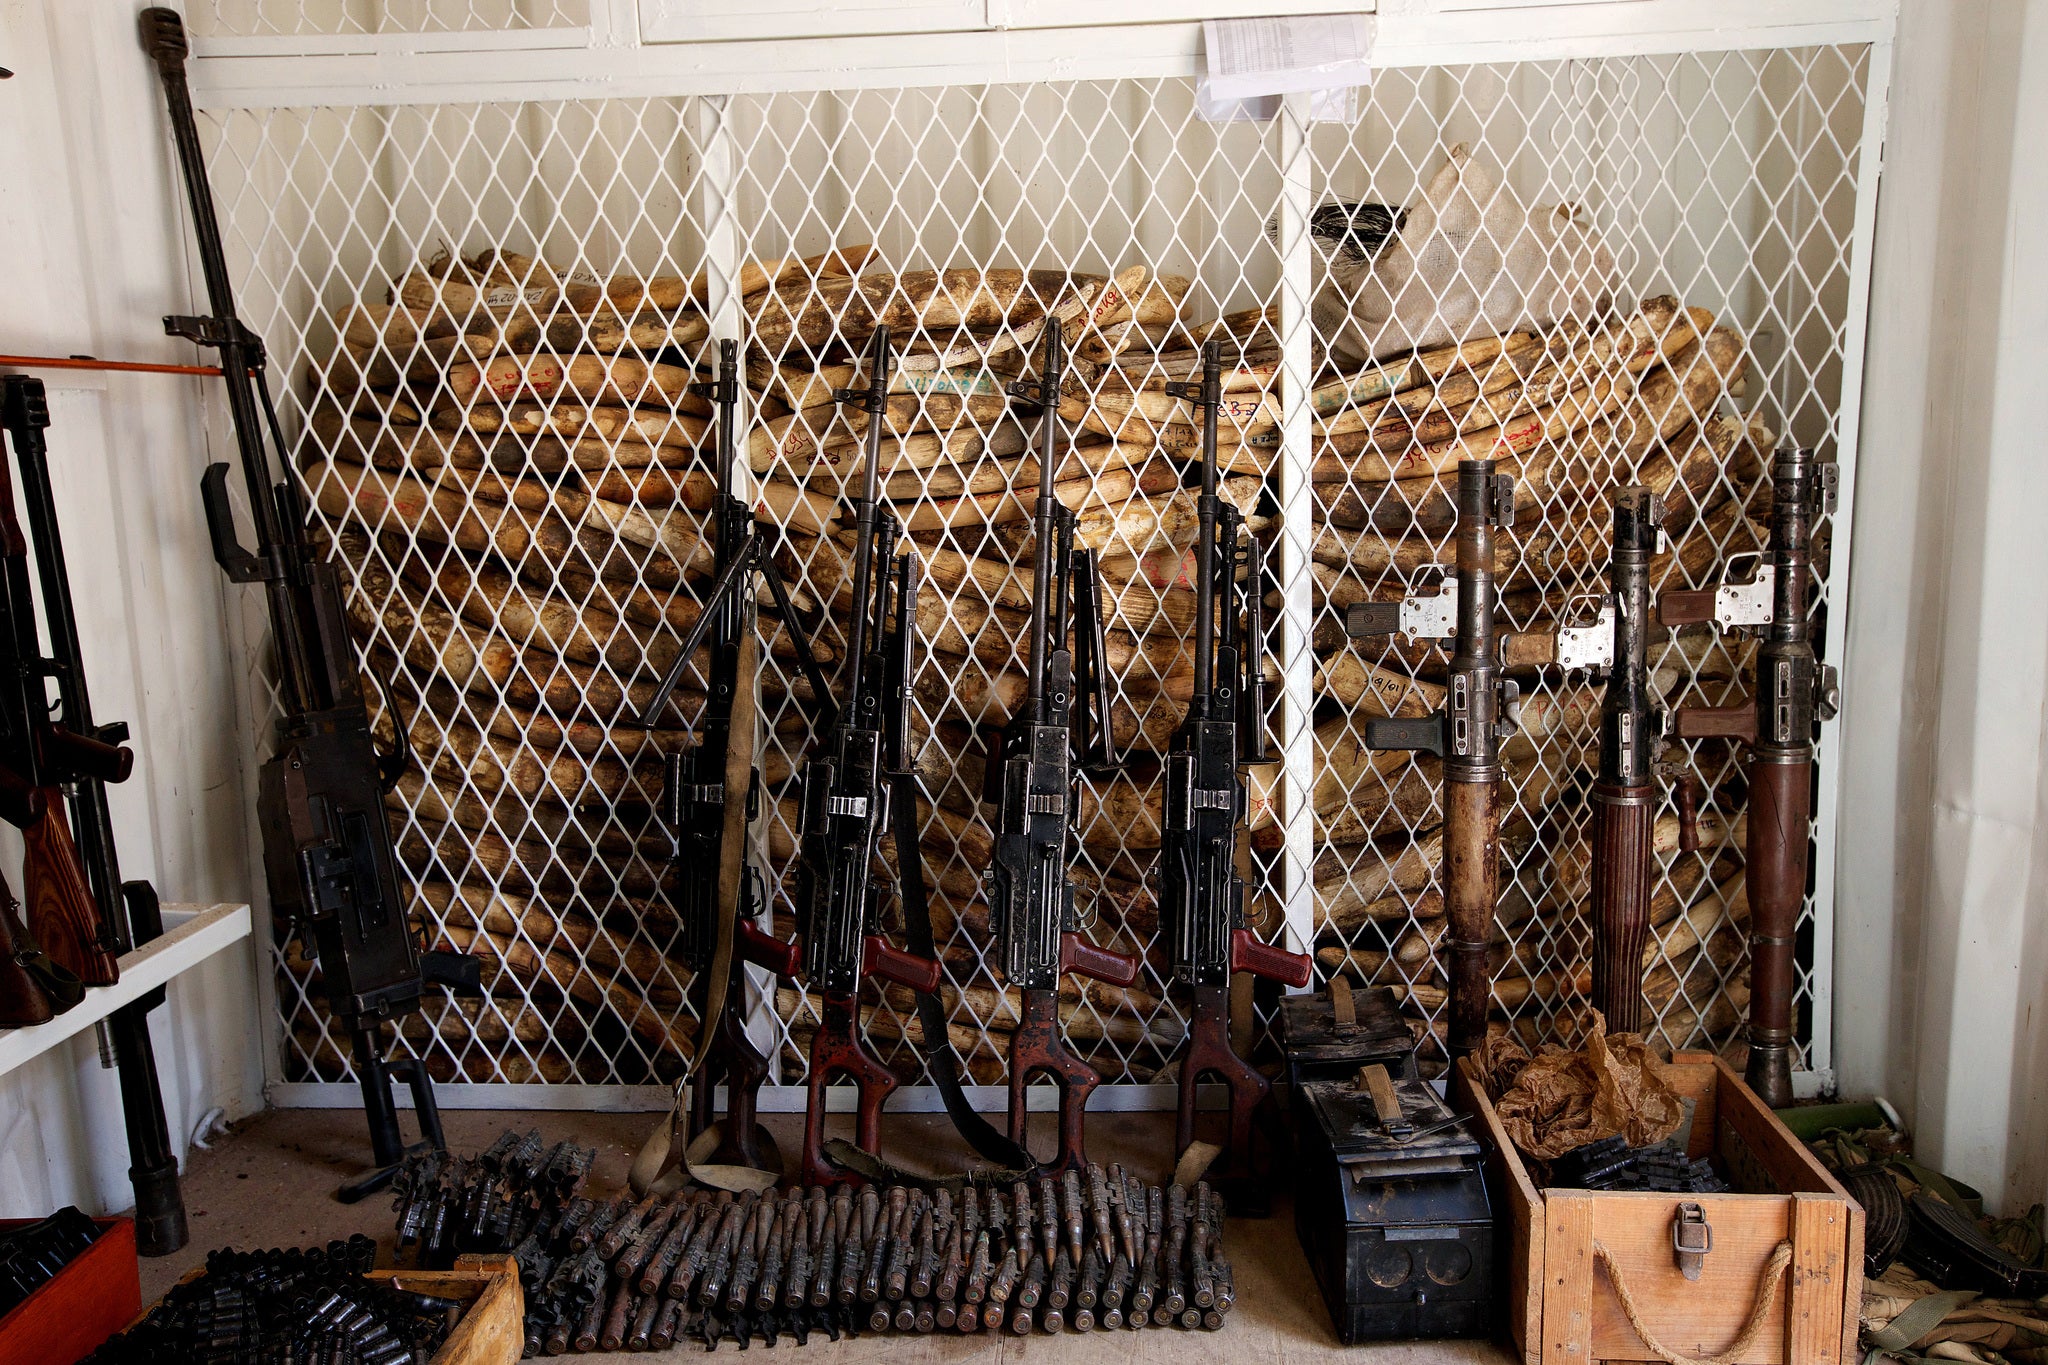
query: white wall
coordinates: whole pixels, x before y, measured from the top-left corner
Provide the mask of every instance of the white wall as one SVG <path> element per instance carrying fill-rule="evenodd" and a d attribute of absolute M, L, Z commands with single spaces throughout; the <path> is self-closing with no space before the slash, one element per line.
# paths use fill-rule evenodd
<path fill-rule="evenodd" d="M 151 878 L 166 902 L 249 898 L 247 815 L 222 577 L 210 559 L 197 493 L 205 380 L 148 376 L 70 377 L 49 373 L 52 462 L 95 710 L 100 720 L 128 719 L 134 731 L 135 776 L 109 792 L 124 876 Z M 135 5 L 64 0 L 0 0 L 0 63 L 16 73 L 0 85 L 0 258 L 6 268 L 0 351 L 191 362 L 191 347 L 162 336 L 161 315 L 188 311 L 184 238 L 154 75 L 135 40 Z M 115 1073 L 101 1070 L 90 1034 L 0 1081 L 0 1217 L 39 1213 L 69 1201 L 97 1211 L 132 1204 Z M 261 1107 L 260 999 L 253 942 L 174 987 L 168 1008 L 153 1015 L 153 1033 L 175 1149 L 182 1155 L 193 1123 L 213 1105 L 236 1117 Z M 0 841 L 0 869 L 18 886 L 19 841 Z"/>
<path fill-rule="evenodd" d="M 2047 462 L 2042 457 L 2038 397 L 2048 361 L 2048 169 L 2040 158 L 2039 131 L 2048 125 L 2048 3 L 2038 0 L 1907 1 L 1904 10 L 1880 215 L 1844 699 L 1846 757 L 1840 854 L 1838 1060 L 1845 1093 L 1888 1092 L 1917 1124 L 1920 1154 L 2014 1212 L 2048 1196 L 2048 1053 L 2039 1016 L 2048 997 L 2048 849 L 2041 824 L 2048 765 L 2048 607 Z"/>

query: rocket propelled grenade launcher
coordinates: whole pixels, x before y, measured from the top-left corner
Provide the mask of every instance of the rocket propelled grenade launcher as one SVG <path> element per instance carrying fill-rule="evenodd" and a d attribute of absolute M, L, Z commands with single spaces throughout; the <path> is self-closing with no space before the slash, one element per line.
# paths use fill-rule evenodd
<path fill-rule="evenodd" d="M 1783 1107 L 1794 1101 L 1791 1077 L 1796 936 L 1808 871 L 1815 730 L 1819 722 L 1832 718 L 1839 703 L 1835 669 L 1817 661 L 1810 626 L 1811 546 L 1817 520 L 1835 508 L 1838 470 L 1809 451 L 1786 446 L 1777 452 L 1772 467 L 1773 502 L 1767 559 L 1743 555 L 1717 588 L 1665 592 L 1658 600 L 1658 621 L 1669 627 L 1711 623 L 1727 633 L 1759 632 L 1752 701 L 1727 707 L 1680 707 L 1673 713 L 1672 734 L 1681 739 L 1726 738 L 1747 744 L 1750 805 L 1745 879 L 1751 917 L 1751 985 L 1746 1083 L 1768 1106 Z"/>
<path fill-rule="evenodd" d="M 374 746 L 336 567 L 320 559 L 306 536 L 307 512 L 269 396 L 264 342 L 238 318 L 185 75 L 186 34 L 176 11 L 150 7 L 140 13 L 141 43 L 159 69 L 212 313 L 164 318 L 167 333 L 216 349 L 258 539 L 254 550 L 240 544 L 228 493 L 229 466 L 209 465 L 200 484 L 215 558 L 233 582 L 263 585 L 272 629 L 281 710 L 273 754 L 259 774 L 259 811 L 273 914 L 298 925 L 314 949 L 329 1006 L 349 1037 L 372 1140 L 374 1169 L 342 1187 L 340 1198 L 356 1200 L 388 1183 L 405 1154 L 391 1089 L 397 1078 L 409 1081 L 425 1146 L 445 1150 L 430 1078 L 417 1057 L 385 1060 L 379 1027 L 418 1011 L 427 981 L 480 995 L 478 960 L 457 953 L 420 953 L 410 921 L 382 802 L 411 761 L 409 750 L 380 754 Z M 386 691 L 386 709 L 396 718 L 396 700 Z"/>
<path fill-rule="evenodd" d="M 747 830 L 759 809 L 756 702 L 760 649 L 756 585 L 764 579 L 785 621 L 794 622 L 788 592 L 771 552 L 772 531 L 758 523 L 737 489 L 735 422 L 740 386 L 737 342 L 722 340 L 716 381 L 691 387 L 715 403 L 719 490 L 712 514 L 717 571 L 701 612 L 636 725 L 652 728 L 701 644 L 709 644 L 705 703 L 694 745 L 666 754 L 660 810 L 676 841 L 667 888 L 678 917 L 684 951 L 692 968 L 704 1040 L 693 1066 L 686 1136 L 693 1139 L 712 1125 L 714 1086 L 726 1084 L 728 1119 L 715 1161 L 780 1170 L 769 1139 L 756 1122 L 758 1091 L 768 1075 L 767 1060 L 749 1039 L 732 1001 L 744 987 L 744 963 L 786 979 L 797 973 L 798 947 L 773 937 L 755 922 L 765 899 L 761 875 L 747 857 Z M 829 692 L 804 632 L 791 626 L 799 662 L 819 699 Z"/>
<path fill-rule="evenodd" d="M 857 996 L 860 981 L 871 976 L 927 994 L 936 990 L 942 973 L 937 962 L 895 948 L 883 935 L 877 863 L 882 835 L 890 829 L 895 780 L 909 772 L 909 689 L 915 644 L 918 562 L 913 554 L 892 555 L 899 534 L 894 517 L 878 504 L 879 466 L 891 362 L 888 328 L 878 327 L 872 340 L 866 388 L 836 391 L 835 401 L 860 405 L 867 415 L 864 476 L 856 507 L 850 638 L 846 658 L 846 700 L 805 769 L 796 904 L 804 977 L 822 998 L 821 1021 L 812 1042 L 802 1180 L 815 1185 L 848 1179 L 823 1153 L 827 1083 L 836 1075 L 848 1075 L 858 1088 L 856 1143 L 866 1151 L 877 1150 L 881 1107 L 898 1082 L 867 1048 L 858 1029 Z M 898 848 L 900 879 L 921 878 L 911 865 L 920 855 L 915 839 Z"/>
<path fill-rule="evenodd" d="M 1645 1023 L 1641 962 L 1647 945 L 1654 865 L 1653 840 L 1657 795 L 1653 779 L 1662 743 L 1663 709 L 1651 689 L 1647 659 L 1650 608 L 1649 565 L 1662 546 L 1664 507 L 1650 490 L 1633 487 L 1616 494 L 1613 511 L 1609 594 L 1600 600 L 1596 623 L 1582 631 L 1571 627 L 1559 631 L 1558 662 L 1568 669 L 1581 668 L 1607 675 L 1602 704 L 1598 775 L 1591 791 L 1591 874 L 1589 913 L 1593 926 L 1593 1000 L 1611 1032 L 1640 1033 Z M 1691 781 L 1681 777 L 1677 790 L 1682 825 L 1681 848 L 1690 852 L 1697 844 Z"/>
<path fill-rule="evenodd" d="M 1183 1151 L 1194 1139 L 1198 1085 L 1205 1075 L 1220 1077 L 1230 1094 L 1229 1138 L 1217 1175 L 1242 1198 L 1256 1202 L 1251 1162 L 1252 1115 L 1271 1089 L 1267 1079 L 1238 1056 L 1229 1039 L 1229 986 L 1232 972 L 1244 972 L 1299 987 L 1313 974 L 1310 958 L 1262 943 L 1252 934 L 1246 910 L 1248 890 L 1237 866 L 1238 835 L 1249 806 L 1241 764 L 1264 760 L 1262 558 L 1256 540 L 1239 545 L 1243 514 L 1217 496 L 1216 442 L 1222 367 L 1221 342 L 1206 343 L 1199 382 L 1169 384 L 1168 392 L 1200 408 L 1202 415 L 1202 484 L 1197 504 L 1195 676 L 1189 709 L 1166 760 L 1159 895 L 1174 979 L 1191 989 L 1192 1005 L 1187 1044 L 1180 1058 L 1177 1148 Z"/>
<path fill-rule="evenodd" d="M 1011 385 L 1011 395 L 1043 406 L 1039 493 L 1035 508 L 1036 558 L 1028 652 L 1027 702 L 1003 732 L 989 765 L 987 798 L 998 804 L 994 853 L 986 875 L 987 897 L 1008 980 L 1022 989 L 1022 1017 L 1009 1042 L 1009 1139 L 1021 1146 L 1026 1135 L 1026 1083 L 1033 1074 L 1048 1073 L 1059 1089 L 1060 1153 L 1051 1170 L 1085 1170 L 1082 1113 L 1101 1077 L 1064 1047 L 1056 1008 L 1059 977 L 1066 970 L 1124 987 L 1137 980 L 1139 960 L 1101 948 L 1080 935 L 1070 864 L 1078 843 L 1073 824 L 1078 802 L 1077 750 L 1100 769 L 1113 766 L 1099 588 L 1094 551 L 1074 548 L 1075 515 L 1053 495 L 1055 471 L 1066 451 L 1058 409 L 1064 366 L 1064 336 L 1057 325 L 1047 328 L 1041 376 Z M 1066 642 L 1071 625 L 1076 647 Z"/>
<path fill-rule="evenodd" d="M 1471 1053 L 1484 1039 L 1491 991 L 1488 951 L 1498 895 L 1502 766 L 1499 745 L 1518 728 L 1519 687 L 1501 672 L 1495 576 L 1495 530 L 1513 520 L 1514 480 L 1496 473 L 1492 459 L 1471 459 L 1459 463 L 1455 575 L 1434 594 L 1411 596 L 1399 602 L 1357 604 L 1347 612 L 1347 631 L 1357 637 L 1402 633 L 1411 637 L 1453 641 L 1443 711 L 1425 718 L 1377 718 L 1369 721 L 1364 742 L 1370 749 L 1423 751 L 1443 757 L 1445 819 L 1443 872 L 1450 987 L 1448 1046 L 1453 1059 Z"/>

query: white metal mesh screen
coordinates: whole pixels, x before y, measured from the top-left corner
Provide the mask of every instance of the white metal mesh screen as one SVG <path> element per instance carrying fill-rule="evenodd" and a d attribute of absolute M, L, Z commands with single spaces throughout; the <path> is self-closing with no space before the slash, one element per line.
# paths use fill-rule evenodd
<path fill-rule="evenodd" d="M 885 486 L 926 566 L 918 713 L 926 857 L 955 1042 L 976 1080 L 993 1084 L 1014 1002 L 989 964 L 977 726 L 1003 718 L 1020 689 L 1033 439 L 999 397 L 1050 314 L 1065 321 L 1082 362 L 1063 404 L 1077 436 L 1057 485 L 1106 563 L 1117 736 L 1132 765 L 1087 790 L 1083 894 L 1099 941 L 1149 958 L 1129 991 L 1068 981 L 1062 1003 L 1071 1039 L 1111 1083 L 1150 1080 L 1182 1037 L 1152 946 L 1153 761 L 1177 725 L 1188 687 L 1191 416 L 1161 386 L 1190 375 L 1203 337 L 1227 339 L 1226 491 L 1273 549 L 1274 661 L 1268 678 L 1282 760 L 1254 773 L 1253 845 L 1266 935 L 1313 945 L 1319 969 L 1395 986 L 1419 1023 L 1441 1015 L 1434 765 L 1360 750 L 1365 718 L 1429 701 L 1440 653 L 1342 641 L 1343 604 L 1397 593 L 1451 557 L 1443 493 L 1459 449 L 1500 454 L 1524 488 L 1503 586 L 1514 629 L 1538 632 L 1602 580 L 1609 487 L 1636 477 L 1665 489 L 1675 542 L 1657 577 L 1674 585 L 1710 582 L 1728 553 L 1760 544 L 1764 454 L 1782 433 L 1834 454 L 1849 302 L 1848 258 L 1869 62 L 1861 47 L 1381 72 L 1352 124 L 1204 124 L 1183 79 L 633 101 L 234 113 L 215 118 L 210 153 L 246 314 L 278 355 L 318 522 L 349 566 L 366 668 L 393 679 L 422 766 L 393 799 L 392 822 L 428 933 L 491 959 L 489 1001 L 433 1004 L 407 1031 L 446 1080 L 634 1084 L 676 1075 L 696 1032 L 661 891 L 654 752 L 676 736 L 622 728 L 688 625 L 709 564 L 699 535 L 708 406 L 686 392 L 723 334 L 746 348 L 748 466 L 803 598 L 794 624 L 830 651 L 844 619 L 836 506 L 859 436 L 827 391 L 850 380 L 875 297 L 909 354 L 890 413 Z M 1612 262 L 1611 307 L 1575 307 L 1537 334 L 1455 356 L 1345 364 L 1293 328 L 1325 266 L 1280 207 L 1336 199 L 1412 204 L 1456 144 L 1530 207 L 1566 203 Z M 1583 805 L 1598 681 L 1525 666 L 1496 991 L 1499 1012 L 1533 1037 L 1568 1031 L 1588 988 Z M 1667 817 L 1647 987 L 1669 1043 L 1728 1046 L 1743 1011 L 1740 766 L 1721 744 L 1689 753 L 1713 793 L 1700 854 L 1680 855 Z M 769 785 L 756 847 L 774 883 L 788 863 L 806 695 L 778 633 L 762 681 Z M 296 948 L 278 955 L 288 1081 L 348 1076 Z M 1658 687 L 1674 703 L 1739 697 L 1746 650 L 1691 633 L 1661 650 Z M 802 994 L 764 988 L 752 1024 L 793 1083 L 814 1018 Z M 908 999 L 871 994 L 870 1037 L 912 1079 Z M 1802 933 L 1802 1038 L 1813 1028 L 1812 910 Z"/>

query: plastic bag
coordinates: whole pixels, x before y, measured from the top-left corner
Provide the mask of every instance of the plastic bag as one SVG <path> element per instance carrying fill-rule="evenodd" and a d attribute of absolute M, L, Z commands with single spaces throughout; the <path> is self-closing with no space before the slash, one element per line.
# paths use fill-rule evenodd
<path fill-rule="evenodd" d="M 1591 318 L 1606 308 L 1612 291 L 1613 255 L 1567 203 L 1531 210 L 1488 170 L 1474 163 L 1465 144 L 1458 144 L 1424 189 L 1421 202 L 1409 207 L 1399 232 L 1366 262 L 1335 261 L 1311 308 L 1317 333 L 1338 361 L 1361 365 L 1379 357 L 1532 326 L 1545 327 L 1565 317 Z"/>
<path fill-rule="evenodd" d="M 1660 1142 L 1674 1132 L 1685 1115 L 1681 1099 L 1654 1070 L 1655 1058 L 1639 1035 L 1607 1035 L 1603 1016 L 1590 1010 L 1585 1047 L 1577 1052 L 1549 1044 L 1536 1056 L 1521 1062 L 1496 1045 L 1483 1052 L 1482 1073 L 1490 1078 L 1512 1071 L 1512 1080 L 1493 1102 L 1500 1124 L 1524 1155 L 1550 1161 L 1581 1145 L 1620 1134 L 1636 1148 Z"/>

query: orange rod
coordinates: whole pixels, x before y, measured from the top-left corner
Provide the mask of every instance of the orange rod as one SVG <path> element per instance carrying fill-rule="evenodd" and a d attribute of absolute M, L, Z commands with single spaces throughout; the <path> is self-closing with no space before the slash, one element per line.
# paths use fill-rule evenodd
<path fill-rule="evenodd" d="M 184 375 L 219 376 L 223 371 L 217 366 L 163 364 L 138 362 L 106 361 L 84 356 L 55 357 L 0 355 L 0 365 L 30 369 L 67 369 L 118 372 L 140 372 Z"/>

